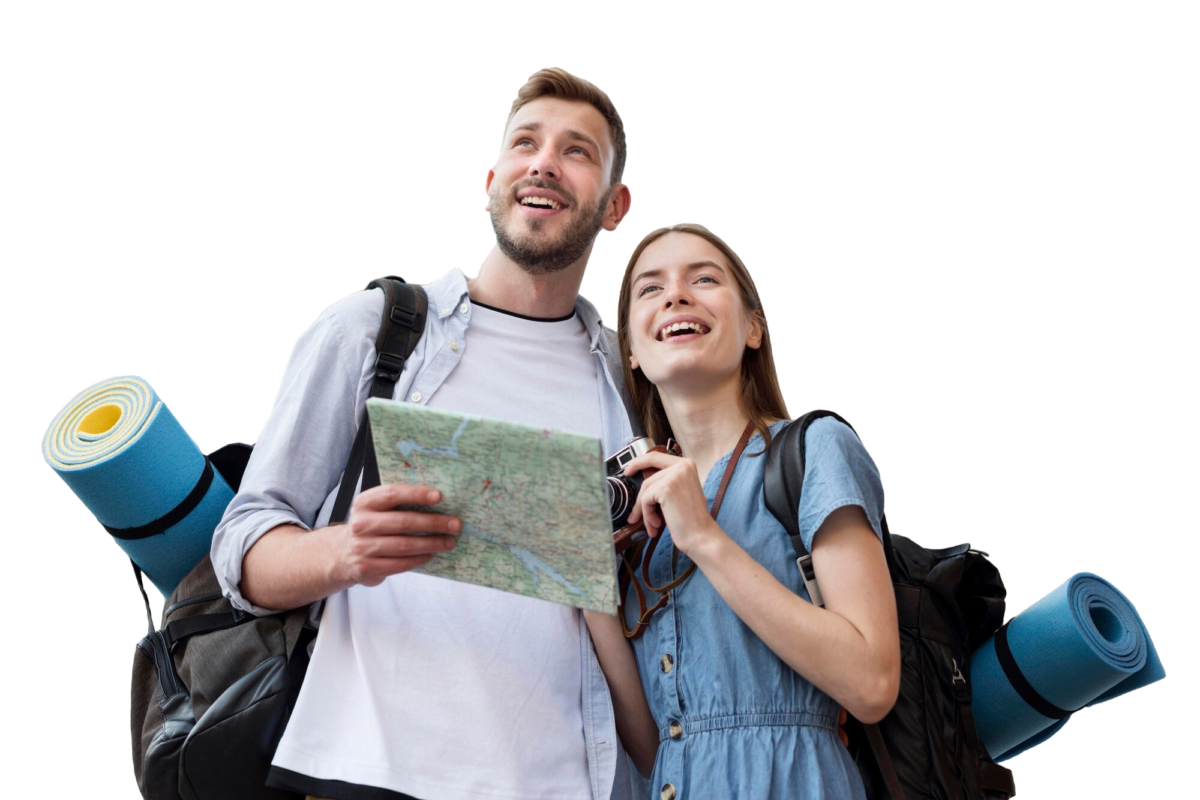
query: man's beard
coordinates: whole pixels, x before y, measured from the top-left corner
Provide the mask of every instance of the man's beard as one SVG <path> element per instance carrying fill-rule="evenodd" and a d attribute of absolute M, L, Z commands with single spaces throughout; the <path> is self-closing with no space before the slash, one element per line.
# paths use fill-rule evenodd
<path fill-rule="evenodd" d="M 528 273 L 534 275 L 547 275 L 563 270 L 580 259 L 590 246 L 601 228 L 612 190 L 610 186 L 599 203 L 589 207 L 582 207 L 560 236 L 553 240 L 528 235 L 517 238 L 509 234 L 504 225 L 504 216 L 507 206 L 497 194 L 492 196 L 490 217 L 499 247 L 506 256 Z M 541 181 L 520 183 L 510 191 L 514 197 L 517 189 L 534 186 L 563 192 L 558 186 Z M 528 234 L 537 234 L 544 220 L 532 218 L 527 220 Z"/>

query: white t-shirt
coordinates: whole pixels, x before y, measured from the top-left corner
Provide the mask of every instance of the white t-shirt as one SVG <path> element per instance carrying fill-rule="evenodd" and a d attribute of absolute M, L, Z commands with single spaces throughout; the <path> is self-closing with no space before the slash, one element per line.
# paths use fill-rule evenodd
<path fill-rule="evenodd" d="M 478 798 L 577 798 L 591 796 L 581 710 L 582 685 L 581 613 L 570 607 L 435 577 L 409 573 L 390 577 L 377 587 L 355 586 L 328 599 L 321 619 L 320 632 L 299 700 L 273 762 L 276 766 L 316 778 L 382 787 L 428 800 L 463 800 Z M 529 320 L 472 304 L 472 320 L 459 364 L 426 403 L 433 407 L 601 436 L 598 376 L 585 328 L 577 317 L 556 321 Z M 521 733 L 536 730 L 536 739 L 522 742 Z"/>

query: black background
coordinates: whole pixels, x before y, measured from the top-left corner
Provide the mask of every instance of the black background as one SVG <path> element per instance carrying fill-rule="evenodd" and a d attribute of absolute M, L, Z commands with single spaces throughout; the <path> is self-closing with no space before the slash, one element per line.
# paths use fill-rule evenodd
<path fill-rule="evenodd" d="M 635 71 L 564 63 L 610 90 L 629 127 L 632 210 L 616 234 L 600 234 L 582 290 L 613 325 L 620 272 L 641 235 L 661 224 L 691 220 L 709 225 L 743 255 L 764 298 L 782 384 L 792 415 L 816 406 L 837 409 L 855 424 L 882 470 L 892 528 L 932 547 L 967 540 L 991 552 L 1008 585 L 1011 615 L 1080 570 L 1097 572 L 1126 591 L 1151 627 L 1166 663 L 1178 663 L 1167 635 L 1164 569 L 1146 515 L 1134 516 L 1128 494 L 1161 468 L 1151 457 L 1133 458 L 1145 428 L 1127 407 L 1146 368 L 1123 345 L 1119 293 L 1095 282 L 1091 263 L 1111 234 L 1084 213 L 1102 186 L 1091 165 L 1090 110 L 1038 95 L 1014 97 L 996 77 L 969 93 L 946 79 L 920 86 L 865 83 L 843 96 L 787 76 L 751 76 L 668 67 L 654 83 Z M 203 450 L 258 436 L 294 338 L 323 306 L 386 272 L 425 282 L 456 264 L 472 274 L 494 240 L 484 212 L 484 174 L 494 160 L 509 100 L 534 65 L 490 71 L 467 83 L 428 75 L 403 85 L 339 82 L 314 72 L 302 80 L 262 73 L 250 78 L 195 70 L 158 85 L 128 90 L 80 87 L 66 129 L 54 133 L 25 207 L 38 221 L 45 285 L 29 343 L 47 356 L 34 416 L 38 432 L 82 387 L 119 373 L 148 379 Z M 96 786 L 128 786 L 124 690 L 129 662 L 146 621 L 123 553 L 44 463 L 37 484 L 48 524 L 34 524 L 62 588 L 105 613 L 78 651 L 90 659 L 93 749 L 106 765 Z M 1158 748 L 1151 710 L 1169 704 L 1169 681 L 1083 713 L 1052 741 L 1011 762 L 1023 799 L 1070 794 L 1109 796 L 1150 777 Z"/>

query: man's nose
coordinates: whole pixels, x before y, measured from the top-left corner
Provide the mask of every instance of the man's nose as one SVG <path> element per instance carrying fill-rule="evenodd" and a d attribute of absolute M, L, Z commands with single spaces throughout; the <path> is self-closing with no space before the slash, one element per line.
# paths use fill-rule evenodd
<path fill-rule="evenodd" d="M 562 173 L 562 169 L 556 152 L 550 148 L 544 148 L 530 165 L 530 176 L 543 178 L 549 180 L 560 180 Z"/>

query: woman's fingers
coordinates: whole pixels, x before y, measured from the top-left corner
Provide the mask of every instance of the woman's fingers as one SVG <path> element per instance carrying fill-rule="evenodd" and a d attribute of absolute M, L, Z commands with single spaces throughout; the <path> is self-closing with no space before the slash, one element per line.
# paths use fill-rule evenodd
<path fill-rule="evenodd" d="M 660 452 L 648 452 L 634 459 L 627 464 L 623 474 L 628 476 L 648 468 L 665 469 L 680 462 L 681 458 Z"/>

